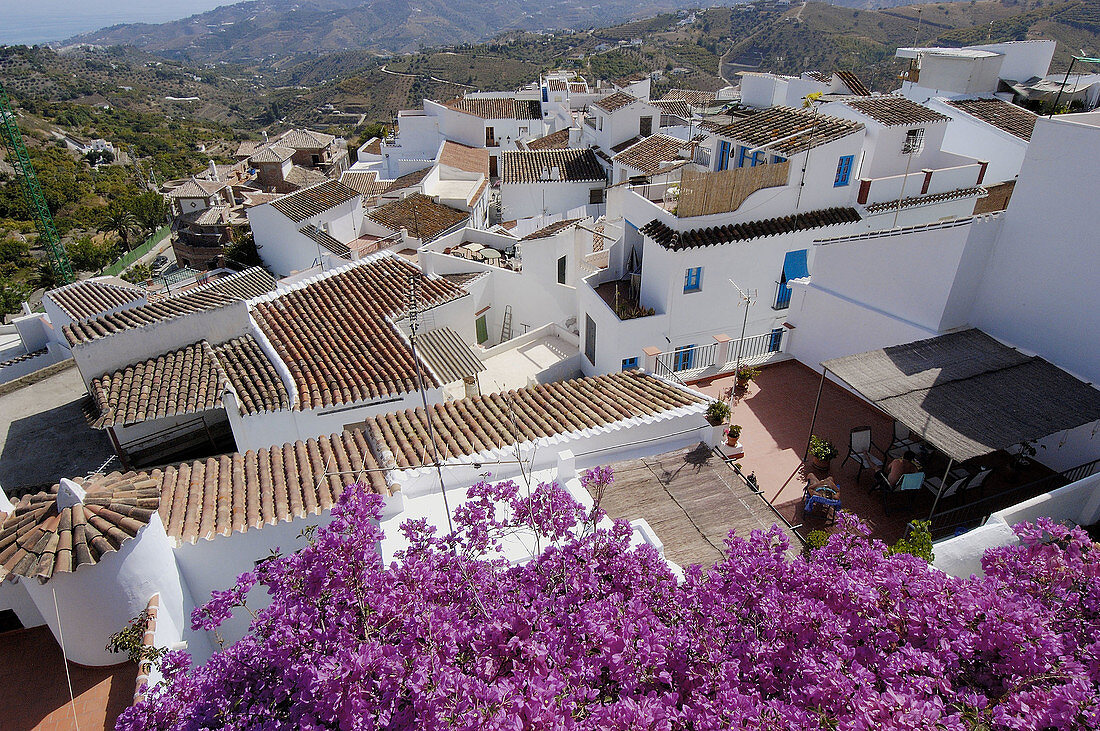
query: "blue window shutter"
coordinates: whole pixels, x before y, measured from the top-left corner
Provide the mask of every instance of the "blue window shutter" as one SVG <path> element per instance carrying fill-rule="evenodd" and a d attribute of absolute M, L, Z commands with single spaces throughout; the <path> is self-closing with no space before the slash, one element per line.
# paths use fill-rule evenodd
<path fill-rule="evenodd" d="M 807 261 L 807 249 L 793 251 L 787 252 L 784 259 L 783 270 L 783 278 L 785 282 L 795 279 L 809 276 Z"/>
<path fill-rule="evenodd" d="M 729 156 L 730 144 L 726 141 L 720 141 L 718 150 L 717 169 L 719 171 L 727 169 Z"/>
<path fill-rule="evenodd" d="M 688 268 L 685 273 L 684 292 L 691 292 L 700 290 L 701 271 L 701 267 Z"/>
<path fill-rule="evenodd" d="M 737 167 L 739 168 L 744 167 L 745 163 L 747 147 L 743 146 L 739 146 L 738 162 Z"/>
<path fill-rule="evenodd" d="M 851 168 L 854 156 L 850 155 L 846 155 L 839 158 L 836 174 L 834 181 L 834 187 L 840 187 L 847 186 L 850 180 Z"/>
<path fill-rule="evenodd" d="M 638 368 L 638 357 L 634 357 L 628 358 L 622 360 L 622 370 L 625 371 Z"/>
<path fill-rule="evenodd" d="M 782 337 L 784 329 L 782 327 L 771 330 L 771 335 L 769 342 L 768 352 L 776 352 L 780 350 Z"/>

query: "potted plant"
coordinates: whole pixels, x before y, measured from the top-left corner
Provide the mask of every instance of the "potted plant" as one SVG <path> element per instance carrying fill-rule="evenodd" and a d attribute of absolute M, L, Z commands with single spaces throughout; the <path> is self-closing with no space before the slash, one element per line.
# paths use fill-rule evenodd
<path fill-rule="evenodd" d="M 736 380 L 738 389 L 743 391 L 748 388 L 748 383 L 756 378 L 759 374 L 759 369 L 747 366 L 741 366 L 736 373 Z"/>
<path fill-rule="evenodd" d="M 1036 446 L 1029 440 L 1025 440 L 1018 445 L 1018 452 L 1011 458 L 1010 467 L 1015 470 L 1021 470 L 1030 466 L 1032 459 L 1037 453 Z"/>
<path fill-rule="evenodd" d="M 734 447 L 739 446 L 739 438 L 741 434 L 742 428 L 740 425 L 731 425 L 725 431 L 727 446 Z"/>
<path fill-rule="evenodd" d="M 717 400 L 710 403 L 706 411 L 706 417 L 709 423 L 713 426 L 719 426 L 725 423 L 729 419 L 731 412 L 729 405 L 722 400 Z"/>
<path fill-rule="evenodd" d="M 829 441 L 817 435 L 812 435 L 810 439 L 809 448 L 809 453 L 812 465 L 817 469 L 826 470 L 829 468 L 831 460 L 837 456 L 838 452 L 834 445 Z"/>

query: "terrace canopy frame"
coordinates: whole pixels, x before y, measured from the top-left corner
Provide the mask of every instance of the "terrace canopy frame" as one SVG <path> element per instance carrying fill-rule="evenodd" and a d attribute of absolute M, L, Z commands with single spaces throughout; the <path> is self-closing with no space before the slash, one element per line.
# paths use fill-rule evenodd
<path fill-rule="evenodd" d="M 821 387 L 828 373 L 950 458 L 942 485 L 947 485 L 947 475 L 953 464 L 989 454 L 1100 420 L 1100 390 L 1041 358 L 1020 352 L 973 328 L 926 339 L 824 361 Z M 820 402 L 820 389 L 809 431 L 812 435 Z"/>

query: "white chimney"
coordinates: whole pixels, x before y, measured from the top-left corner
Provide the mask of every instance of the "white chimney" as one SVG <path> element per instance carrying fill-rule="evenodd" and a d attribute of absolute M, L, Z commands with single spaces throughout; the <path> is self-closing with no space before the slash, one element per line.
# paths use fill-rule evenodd
<path fill-rule="evenodd" d="M 268 134 L 266 130 L 262 130 L 262 134 L 264 142 L 268 142 Z"/>
<path fill-rule="evenodd" d="M 63 478 L 60 481 L 56 502 L 58 511 L 83 503 L 86 492 L 79 484 L 69 479 Z"/>
<path fill-rule="evenodd" d="M 561 175 L 559 166 L 555 166 L 550 169 L 550 180 L 558 181 L 561 180 Z"/>
<path fill-rule="evenodd" d="M 550 175 L 550 171 L 545 167 L 540 170 L 540 180 L 548 180 Z"/>
<path fill-rule="evenodd" d="M 213 181 L 220 182 L 215 162 L 211 159 L 209 162 L 209 175 Z"/>

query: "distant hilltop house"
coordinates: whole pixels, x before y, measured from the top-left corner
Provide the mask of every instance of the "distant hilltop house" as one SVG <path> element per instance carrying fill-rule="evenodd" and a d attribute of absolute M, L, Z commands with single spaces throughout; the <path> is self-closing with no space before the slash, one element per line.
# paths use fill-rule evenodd
<path fill-rule="evenodd" d="M 249 167 L 256 170 L 255 186 L 264 192 L 286 193 L 321 182 L 325 179 L 336 179 L 350 166 L 346 141 L 331 135 L 304 129 L 292 129 L 272 139 L 266 138 L 262 141 L 247 141 L 239 144 L 235 157 L 241 161 L 246 161 Z"/>

